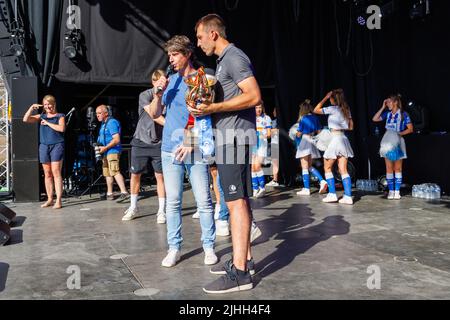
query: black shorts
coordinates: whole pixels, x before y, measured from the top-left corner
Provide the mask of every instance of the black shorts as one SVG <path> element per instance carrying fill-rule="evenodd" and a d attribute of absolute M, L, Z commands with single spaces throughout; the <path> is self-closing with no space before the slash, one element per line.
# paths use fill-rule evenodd
<path fill-rule="evenodd" d="M 147 168 L 150 161 L 155 173 L 162 173 L 161 150 L 160 146 L 156 147 L 143 148 L 143 147 L 132 146 L 131 155 L 131 162 L 130 173 L 135 174 L 143 174 L 148 172 Z"/>
<path fill-rule="evenodd" d="M 234 145 L 227 145 L 217 148 L 216 153 L 216 161 L 218 172 L 219 173 L 221 186 L 224 192 L 224 197 L 226 202 L 234 201 L 239 199 L 250 198 L 253 192 L 252 187 L 251 167 L 250 160 L 250 147 L 247 145 L 242 145 L 238 146 Z"/>

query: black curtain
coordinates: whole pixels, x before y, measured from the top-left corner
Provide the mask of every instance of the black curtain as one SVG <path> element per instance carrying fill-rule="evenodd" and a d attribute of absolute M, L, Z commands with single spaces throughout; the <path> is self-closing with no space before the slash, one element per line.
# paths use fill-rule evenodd
<path fill-rule="evenodd" d="M 276 85 L 280 104 L 280 125 L 287 131 L 297 118 L 299 103 L 308 97 L 315 103 L 319 102 L 326 93 L 335 88 L 343 88 L 351 107 L 355 125 L 355 131 L 349 134 L 356 156 L 353 161 L 356 166 L 359 177 L 367 177 L 370 145 L 368 137 L 372 136 L 375 126 L 370 120 L 388 94 L 400 92 L 409 99 L 413 99 L 430 110 L 431 116 L 431 131 L 448 131 L 450 127 L 450 96 L 446 88 L 450 74 L 450 62 L 446 56 L 450 48 L 449 41 L 450 22 L 449 18 L 450 5 L 448 1 L 432 1 L 432 14 L 424 20 L 411 20 L 408 15 L 411 5 L 411 1 L 396 1 L 397 9 L 392 15 L 383 19 L 381 30 L 371 30 L 356 23 L 358 13 L 352 1 L 324 0 L 307 0 L 299 1 L 293 0 L 284 2 L 272 1 L 273 32 L 272 32 L 276 63 L 275 72 Z M 294 151 L 289 141 L 283 140 L 281 148 L 281 163 L 292 164 Z M 293 165 L 286 165 L 281 168 L 284 179 L 287 184 L 292 184 L 298 168 Z M 379 162 L 377 157 L 370 162 Z M 299 10 L 294 9 L 298 4 Z"/>
<path fill-rule="evenodd" d="M 21 0 L 24 18 L 28 21 L 29 30 L 34 40 L 31 50 L 36 52 L 30 64 L 45 84 L 49 86 L 53 73 L 60 81 L 94 84 L 148 85 L 148 76 L 155 68 L 164 68 L 168 62 L 161 45 L 174 34 L 185 34 L 195 41 L 194 26 L 198 18 L 213 11 L 223 16 L 228 25 L 227 32 L 230 40 L 247 53 L 255 66 L 257 78 L 261 86 L 276 88 L 277 104 L 278 111 L 279 123 L 285 134 L 297 118 L 298 106 L 306 97 L 316 103 L 329 91 L 335 88 L 343 88 L 351 107 L 356 130 L 349 134 L 356 156 L 354 160 L 359 177 L 367 177 L 370 145 L 375 128 L 370 120 L 388 94 L 400 92 L 407 99 L 413 99 L 430 110 L 430 130 L 435 131 L 450 131 L 450 96 L 447 89 L 450 76 L 450 63 L 449 58 L 450 2 L 445 0 L 431 0 L 431 15 L 423 19 L 411 20 L 408 14 L 413 1 L 394 0 L 397 9 L 382 20 L 382 30 L 371 30 L 356 23 L 358 9 L 355 3 L 368 5 L 368 1 L 316 0 L 256 1 L 222 0 L 168 0 L 160 2 L 137 0 L 82 0 L 74 1 L 81 9 L 81 30 L 84 37 L 85 59 L 81 62 L 68 59 L 63 53 L 66 28 L 68 0 Z M 286 137 L 281 140 L 281 173 L 285 183 L 293 185 L 298 166 L 294 159 L 294 148 Z M 197 55 L 201 63 L 214 67 L 216 62 L 199 51 Z M 391 1 L 377 0 L 380 5 Z"/>
<path fill-rule="evenodd" d="M 14 20 L 18 21 L 18 26 L 24 30 L 24 39 L 25 49 L 23 55 L 17 59 L 26 60 L 26 67 L 22 72 L 22 76 L 37 76 L 40 81 L 44 86 L 49 85 L 53 75 L 52 73 L 56 66 L 55 65 L 59 40 L 60 20 L 62 16 L 62 1 L 58 0 L 8 0 L 7 8 L 9 9 L 10 31 L 14 24 Z"/>
<path fill-rule="evenodd" d="M 77 2 L 81 9 L 81 30 L 85 47 L 85 59 L 81 61 L 70 60 L 64 54 L 64 34 L 67 30 L 65 22 L 69 15 L 64 14 L 61 23 L 60 45 L 57 78 L 62 81 L 88 83 L 148 85 L 151 72 L 158 68 L 164 68 L 167 64 L 167 57 L 163 49 L 164 43 L 175 34 L 185 34 L 195 43 L 194 25 L 199 18 L 211 12 L 216 12 L 223 16 L 230 26 L 228 30 L 229 37 L 245 50 L 252 60 L 263 82 L 270 81 L 273 71 L 271 38 L 267 36 L 270 32 L 271 23 L 270 0 L 259 3 L 255 1 L 213 1 L 209 0 L 187 1 L 167 1 L 159 2 L 136 0 L 81 0 Z M 208 58 L 198 49 L 197 54 L 200 63 L 210 66 L 215 66 L 215 58 Z M 69 0 L 64 0 L 64 9 L 68 6 Z"/>

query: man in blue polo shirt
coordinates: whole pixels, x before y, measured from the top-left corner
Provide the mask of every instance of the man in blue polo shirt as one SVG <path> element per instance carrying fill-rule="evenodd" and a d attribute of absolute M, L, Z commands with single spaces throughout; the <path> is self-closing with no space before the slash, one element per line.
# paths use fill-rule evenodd
<path fill-rule="evenodd" d="M 129 197 L 125 184 L 123 175 L 120 172 L 120 168 L 119 164 L 121 149 L 122 151 L 120 140 L 120 124 L 117 120 L 110 117 L 109 114 L 108 109 L 105 105 L 101 105 L 96 108 L 96 116 L 101 125 L 97 142 L 100 146 L 99 150 L 103 157 L 102 170 L 103 168 L 103 175 L 106 179 L 107 187 L 107 200 L 114 200 L 113 189 L 113 183 L 115 179 L 121 191 L 121 194 L 117 202 L 121 202 L 125 200 Z"/>

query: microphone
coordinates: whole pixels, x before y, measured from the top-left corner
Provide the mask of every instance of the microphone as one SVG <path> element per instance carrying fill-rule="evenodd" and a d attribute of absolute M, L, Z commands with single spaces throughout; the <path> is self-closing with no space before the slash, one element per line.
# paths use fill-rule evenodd
<path fill-rule="evenodd" d="M 171 76 L 171 75 L 175 73 L 175 72 L 174 68 L 172 64 L 169 64 L 168 68 L 167 66 L 165 77 L 167 78 Z M 163 88 L 159 86 L 156 91 L 157 94 L 163 91 Z"/>
<path fill-rule="evenodd" d="M 77 109 L 74 107 L 65 115 L 68 116 L 72 114 L 70 113 L 72 113 Z"/>

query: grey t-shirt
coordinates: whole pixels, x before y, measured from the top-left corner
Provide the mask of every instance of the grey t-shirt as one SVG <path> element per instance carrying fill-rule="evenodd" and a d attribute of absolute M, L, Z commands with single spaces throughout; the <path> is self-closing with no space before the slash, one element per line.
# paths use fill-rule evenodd
<path fill-rule="evenodd" d="M 216 85 L 216 102 L 226 101 L 243 93 L 237 85 L 242 81 L 254 76 L 253 67 L 249 58 L 243 51 L 235 47 L 234 44 L 229 44 L 217 60 L 216 77 L 218 81 Z M 225 112 L 213 114 L 213 120 L 214 126 L 217 132 L 216 137 L 216 145 L 233 144 L 235 139 L 239 145 L 249 144 L 251 145 L 256 143 L 256 118 L 255 107 L 235 112 Z"/>
<path fill-rule="evenodd" d="M 156 124 L 150 116 L 144 109 L 145 106 L 150 104 L 153 99 L 153 92 L 152 88 L 142 92 L 139 97 L 139 109 L 138 107 L 139 118 L 137 126 L 131 144 L 132 146 L 143 147 L 160 147 L 162 138 L 162 126 Z"/>

